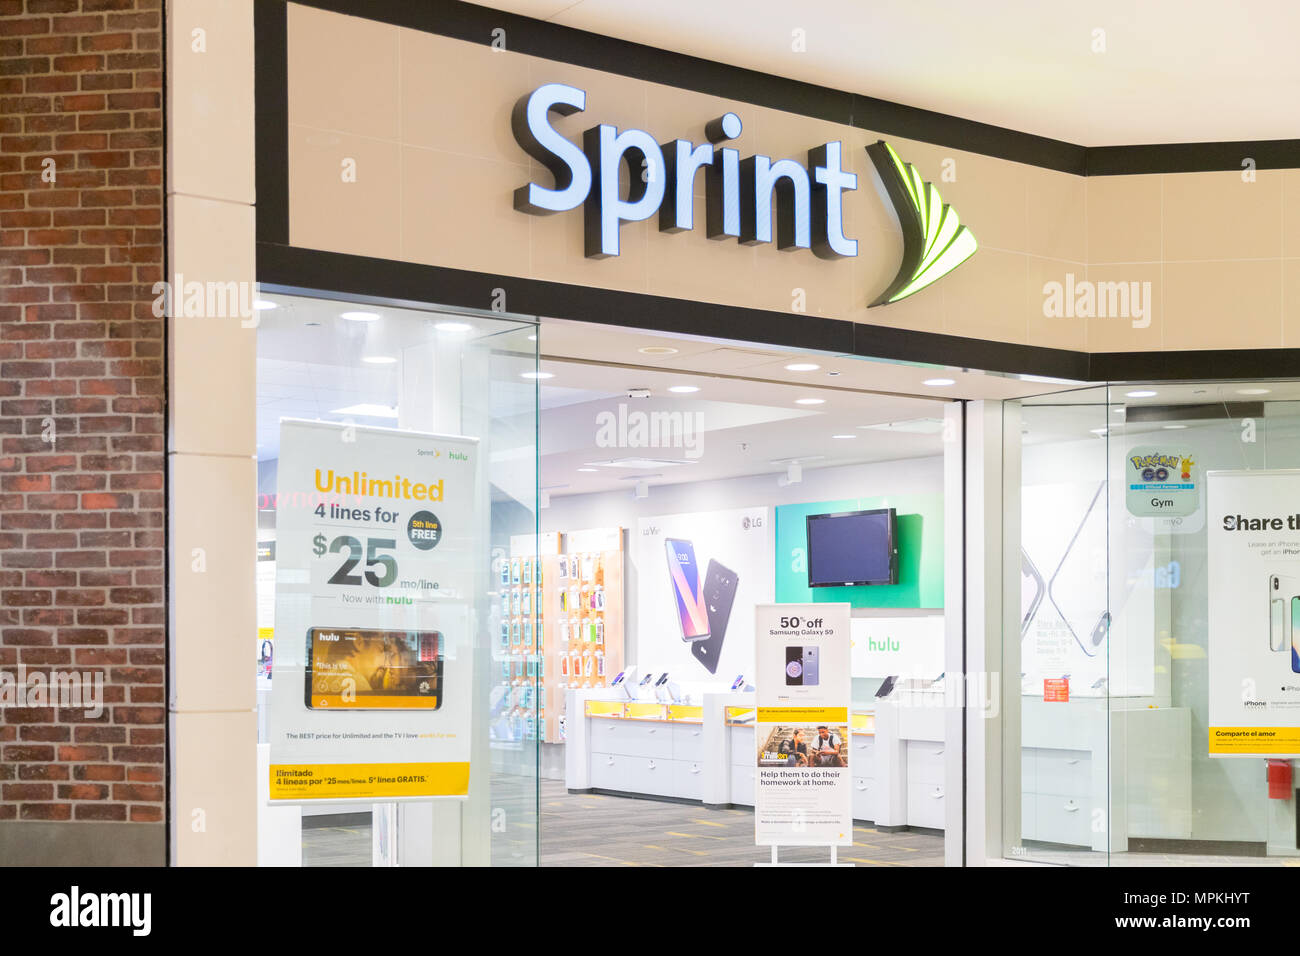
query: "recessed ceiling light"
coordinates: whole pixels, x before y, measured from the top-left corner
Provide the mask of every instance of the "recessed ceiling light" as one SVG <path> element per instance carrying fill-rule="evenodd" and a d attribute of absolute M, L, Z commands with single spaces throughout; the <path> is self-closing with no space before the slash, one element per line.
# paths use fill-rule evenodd
<path fill-rule="evenodd" d="M 1184 424 L 1167 424 L 1162 426 L 1163 429 L 1170 430 L 1186 429 L 1188 426 Z"/>
<path fill-rule="evenodd" d="M 469 331 L 472 327 L 469 323 L 446 321 L 436 323 L 435 328 L 440 331 L 447 332 L 462 332 Z"/>
<path fill-rule="evenodd" d="M 664 355 L 675 354 L 679 351 L 677 348 L 662 346 L 651 346 L 647 347 L 642 347 L 637 350 L 642 354 L 649 355 Z"/>
<path fill-rule="evenodd" d="M 815 371 L 820 369 L 820 365 L 813 363 L 792 363 L 785 366 L 786 371 L 799 372 Z"/>
<path fill-rule="evenodd" d="M 534 334 L 530 334 L 532 335 L 527 336 L 527 339 L 534 342 L 537 341 L 537 336 Z"/>
<path fill-rule="evenodd" d="M 392 364 L 397 362 L 397 358 L 393 356 L 380 355 L 364 356 L 362 360 L 366 363 L 380 365 Z"/>
<path fill-rule="evenodd" d="M 592 467 L 581 467 L 577 469 L 578 472 L 593 473 L 598 472 L 599 469 Z"/>
<path fill-rule="evenodd" d="M 555 377 L 553 373 L 538 371 L 531 371 L 529 372 L 520 373 L 522 378 L 535 380 L 542 379 L 549 379 Z"/>
<path fill-rule="evenodd" d="M 934 387 L 945 387 L 955 385 L 955 380 L 948 378 L 934 378 L 922 381 L 924 385 Z"/>
<path fill-rule="evenodd" d="M 1090 429 L 1091 433 L 1099 436 L 1106 435 L 1108 431 L 1108 429 L 1104 427 L 1100 428 Z"/>
<path fill-rule="evenodd" d="M 259 311 L 277 309 L 278 304 L 269 300 L 259 299 L 254 301 L 253 305 L 254 309 Z"/>
<path fill-rule="evenodd" d="M 1243 395 L 1261 395 L 1268 394 L 1272 391 L 1267 388 L 1247 388 L 1243 389 L 1238 389 L 1236 394 Z"/>
<path fill-rule="evenodd" d="M 668 388 L 668 392 L 683 394 L 698 392 L 700 390 L 698 386 L 684 385 L 676 385 Z"/>
<path fill-rule="evenodd" d="M 819 398 L 802 398 L 795 401 L 795 403 L 801 405 L 817 405 L 824 404 L 826 400 Z"/>
<path fill-rule="evenodd" d="M 853 439 L 857 437 L 856 435 L 852 434 L 836 434 L 831 436 L 834 439 Z"/>
<path fill-rule="evenodd" d="M 398 418 L 398 408 L 371 403 L 360 403 L 349 406 L 332 410 L 330 414 L 341 415 L 353 415 L 366 417 L 389 418 L 394 419 Z"/>
<path fill-rule="evenodd" d="M 371 322 L 379 320 L 382 317 L 377 313 L 362 311 L 349 311 L 341 313 L 342 318 L 349 321 L 364 322 Z"/>
<path fill-rule="evenodd" d="M 1156 396 L 1157 392 L 1153 390 L 1133 390 L 1125 393 L 1126 397 L 1131 398 L 1147 398 Z"/>

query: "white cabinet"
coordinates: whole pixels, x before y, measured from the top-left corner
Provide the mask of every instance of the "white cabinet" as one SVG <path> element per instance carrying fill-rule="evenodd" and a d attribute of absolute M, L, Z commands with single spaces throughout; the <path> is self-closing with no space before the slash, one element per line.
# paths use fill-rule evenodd
<path fill-rule="evenodd" d="M 659 721 L 606 718 L 589 718 L 590 758 L 589 785 L 595 789 L 665 797 L 699 800 L 703 798 L 703 749 L 700 725 Z"/>
<path fill-rule="evenodd" d="M 941 782 L 909 782 L 907 788 L 907 825 L 935 829 L 943 829 L 945 825 L 945 791 Z"/>
<path fill-rule="evenodd" d="M 754 806 L 756 781 L 756 760 L 747 766 L 731 766 L 730 802 L 737 805 L 748 806 Z"/>
<path fill-rule="evenodd" d="M 880 796 L 879 787 L 874 778 L 853 776 L 852 781 L 852 796 L 853 816 L 855 820 L 869 821 L 873 822 L 879 818 L 879 800 Z"/>

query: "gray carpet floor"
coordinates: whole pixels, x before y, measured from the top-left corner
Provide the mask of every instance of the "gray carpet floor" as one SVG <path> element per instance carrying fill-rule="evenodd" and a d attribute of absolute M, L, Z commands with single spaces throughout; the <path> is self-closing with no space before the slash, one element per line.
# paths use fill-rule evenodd
<path fill-rule="evenodd" d="M 542 780 L 540 796 L 540 861 L 542 866 L 748 866 L 770 860 L 770 849 L 754 845 L 753 814 L 749 809 L 711 810 L 700 806 L 595 794 L 569 794 L 561 781 Z M 855 825 L 853 846 L 839 849 L 839 862 L 863 866 L 942 866 L 943 838 L 932 834 L 911 832 L 881 833 L 869 825 Z M 303 862 L 305 866 L 370 866 L 371 838 L 369 825 L 353 825 L 303 829 Z M 493 865 L 533 865 L 538 828 L 529 812 L 511 814 L 504 831 L 493 835 Z M 783 848 L 778 856 L 782 863 L 824 863 L 830 859 L 826 848 Z"/>

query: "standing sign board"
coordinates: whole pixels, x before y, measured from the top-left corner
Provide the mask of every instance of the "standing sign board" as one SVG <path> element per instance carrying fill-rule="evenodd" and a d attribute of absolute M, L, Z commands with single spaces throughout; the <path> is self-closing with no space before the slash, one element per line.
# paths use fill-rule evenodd
<path fill-rule="evenodd" d="M 757 845 L 847 846 L 852 844 L 852 797 L 850 768 L 849 709 L 851 697 L 851 666 L 850 604 L 760 604 L 756 609 L 756 752 L 755 835 Z"/>
<path fill-rule="evenodd" d="M 286 419 L 282 424 L 277 483 L 276 663 L 269 718 L 271 799 L 289 802 L 320 800 L 398 800 L 467 794 L 470 768 L 471 674 L 476 621 L 474 598 L 486 560 L 480 527 L 479 450 L 477 439 Z"/>
<path fill-rule="evenodd" d="M 1208 752 L 1210 756 L 1300 757 L 1300 470 L 1209 472 L 1207 485 L 1208 643 L 1209 707 Z"/>

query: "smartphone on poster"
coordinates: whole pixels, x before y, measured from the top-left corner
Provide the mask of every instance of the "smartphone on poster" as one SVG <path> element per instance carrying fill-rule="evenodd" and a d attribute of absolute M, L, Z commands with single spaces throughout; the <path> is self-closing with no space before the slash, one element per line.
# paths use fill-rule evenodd
<path fill-rule="evenodd" d="M 716 674 L 723 644 L 738 585 L 738 574 L 714 560 L 710 560 L 705 575 L 703 593 L 707 621 L 708 637 L 690 643 L 691 654 L 712 674 Z"/>
<path fill-rule="evenodd" d="M 665 540 L 670 580 L 673 589 L 683 641 L 691 642 L 709 638 L 709 625 L 704 602 L 703 587 L 693 545 L 689 540 L 669 538 Z"/>
<path fill-rule="evenodd" d="M 312 710 L 436 710 L 442 705 L 442 633 L 317 627 L 308 629 L 304 686 L 304 703 Z"/>

